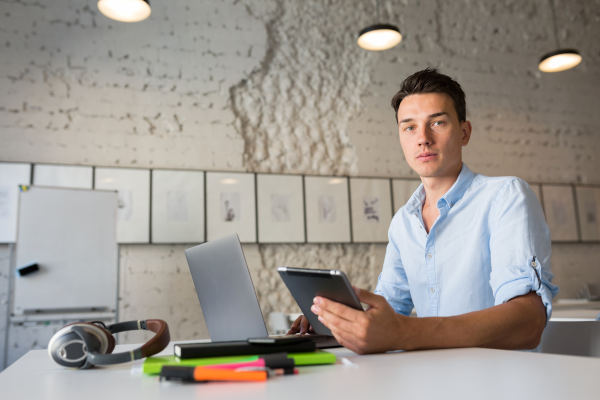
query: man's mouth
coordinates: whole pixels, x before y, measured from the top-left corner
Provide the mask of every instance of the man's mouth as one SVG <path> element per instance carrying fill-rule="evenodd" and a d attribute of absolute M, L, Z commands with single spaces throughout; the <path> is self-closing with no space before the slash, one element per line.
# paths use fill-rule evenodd
<path fill-rule="evenodd" d="M 421 161 L 426 161 L 434 159 L 436 156 L 437 158 L 437 153 L 429 152 L 425 152 L 420 154 L 416 158 Z"/>

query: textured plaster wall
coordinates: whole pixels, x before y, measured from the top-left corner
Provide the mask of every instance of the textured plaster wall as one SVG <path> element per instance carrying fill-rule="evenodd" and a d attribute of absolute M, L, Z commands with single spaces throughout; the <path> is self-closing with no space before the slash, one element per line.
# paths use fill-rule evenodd
<path fill-rule="evenodd" d="M 151 19 L 137 24 L 114 23 L 96 12 L 95 1 L 55 0 L 49 3 L 31 0 L 0 0 L 0 161 L 42 162 L 67 164 L 297 173 L 414 177 L 402 157 L 389 101 L 405 76 L 426 66 L 435 66 L 460 80 L 467 94 L 468 116 L 475 130 L 464 157 L 473 170 L 491 175 L 516 175 L 532 182 L 600 183 L 600 139 L 596 130 L 597 92 L 600 81 L 600 51 L 596 39 L 600 34 L 600 1 L 556 1 L 558 37 L 564 47 L 577 47 L 584 55 L 584 62 L 575 70 L 549 76 L 536 71 L 538 56 L 555 48 L 547 0 L 381 1 L 381 19 L 399 25 L 406 40 L 388 52 L 368 53 L 355 46 L 356 30 L 376 21 L 374 2 L 354 0 L 300 1 L 154 1 Z M 119 319 L 161 317 L 169 321 L 174 340 L 207 337 L 183 253 L 184 245 L 125 245 L 120 247 Z M 263 312 L 298 310 L 274 271 L 280 265 L 342 268 L 356 285 L 372 289 L 384 258 L 384 245 L 331 245 L 248 245 L 244 247 Z M 576 297 L 587 282 L 600 282 L 598 245 L 562 244 L 554 247 L 553 265 L 564 297 Z M 0 256 L 0 329 L 6 318 L 10 249 L 1 247 Z M 20 326 L 10 336 L 9 348 L 19 346 Z M 6 336 L 0 336 L 0 356 Z M 125 341 L 139 341 L 138 337 L 129 335 Z M 47 340 L 41 332 L 37 344 Z"/>

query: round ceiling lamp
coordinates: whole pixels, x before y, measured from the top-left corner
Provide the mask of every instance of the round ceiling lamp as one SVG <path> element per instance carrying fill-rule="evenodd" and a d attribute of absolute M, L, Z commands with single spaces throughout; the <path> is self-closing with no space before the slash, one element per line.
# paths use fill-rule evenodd
<path fill-rule="evenodd" d="M 542 72 L 558 72 L 567 70 L 576 67 L 582 60 L 582 58 L 578 51 L 573 49 L 560 49 L 544 55 L 540 60 L 538 67 Z"/>
<path fill-rule="evenodd" d="M 396 26 L 387 24 L 376 24 L 365 28 L 360 31 L 357 43 L 361 48 L 372 51 L 380 51 L 389 49 L 399 44 L 402 40 L 402 36 Z"/>
<path fill-rule="evenodd" d="M 99 0 L 97 4 L 98 8 L 102 14 L 111 19 L 123 22 L 139 22 L 149 17 L 151 13 L 151 9 L 149 0 Z"/>
<path fill-rule="evenodd" d="M 358 46 L 366 50 L 373 51 L 380 51 L 389 49 L 394 47 L 400 43 L 402 39 L 402 36 L 397 26 L 389 24 L 377 23 L 378 24 L 371 25 L 361 30 L 358 37 L 357 42 Z M 379 0 L 376 0 L 376 15 L 377 21 L 381 21 L 380 16 L 380 7 Z"/>
<path fill-rule="evenodd" d="M 558 41 L 556 17 L 555 9 L 553 0 L 549 0 L 550 7 L 552 16 L 553 30 L 556 47 L 557 49 L 542 56 L 538 65 L 539 70 L 543 72 L 558 72 L 567 70 L 575 67 L 582 61 L 582 57 L 578 51 L 574 49 L 561 49 Z"/>

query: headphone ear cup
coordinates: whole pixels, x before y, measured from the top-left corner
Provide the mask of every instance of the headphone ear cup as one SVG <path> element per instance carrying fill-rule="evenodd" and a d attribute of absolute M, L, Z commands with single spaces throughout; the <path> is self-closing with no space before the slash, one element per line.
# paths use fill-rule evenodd
<path fill-rule="evenodd" d="M 54 361 L 63 366 L 78 368 L 88 368 L 92 366 L 88 362 L 88 353 L 101 354 L 111 353 L 115 345 L 115 340 L 113 336 L 107 329 L 92 323 L 81 322 L 67 325 L 58 331 L 50 340 L 48 347 L 49 354 Z"/>
<path fill-rule="evenodd" d="M 116 343 L 115 338 L 111 332 L 105 327 L 102 324 L 98 323 L 92 323 L 90 324 L 98 328 L 99 328 L 103 335 L 103 337 L 106 342 L 107 347 L 106 348 L 102 353 L 103 354 L 108 354 L 112 353 L 115 347 Z"/>

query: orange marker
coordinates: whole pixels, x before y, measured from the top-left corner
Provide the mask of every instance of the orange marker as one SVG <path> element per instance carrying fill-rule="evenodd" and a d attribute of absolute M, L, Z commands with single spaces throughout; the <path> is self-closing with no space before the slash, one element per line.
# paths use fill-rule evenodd
<path fill-rule="evenodd" d="M 266 381 L 269 373 L 265 370 L 253 371 L 240 371 L 224 369 L 218 369 L 203 367 L 179 366 L 163 366 L 160 375 L 160 379 L 185 381 L 188 382 L 226 381 Z"/>
<path fill-rule="evenodd" d="M 241 371 L 200 367 L 195 367 L 194 372 L 194 380 L 197 381 L 265 381 L 268 377 L 267 371 Z"/>

